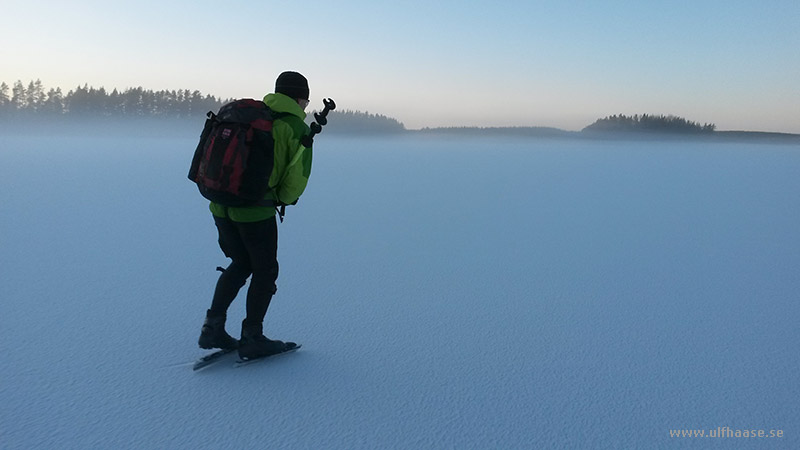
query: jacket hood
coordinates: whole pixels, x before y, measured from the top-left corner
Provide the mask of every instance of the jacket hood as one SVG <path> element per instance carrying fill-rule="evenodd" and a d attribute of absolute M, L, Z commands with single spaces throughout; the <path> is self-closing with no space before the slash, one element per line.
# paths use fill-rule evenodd
<path fill-rule="evenodd" d="M 296 101 L 290 97 L 280 93 L 270 93 L 265 96 L 263 100 L 268 107 L 275 112 L 291 114 L 298 117 L 302 120 L 306 119 L 306 114 Z"/>

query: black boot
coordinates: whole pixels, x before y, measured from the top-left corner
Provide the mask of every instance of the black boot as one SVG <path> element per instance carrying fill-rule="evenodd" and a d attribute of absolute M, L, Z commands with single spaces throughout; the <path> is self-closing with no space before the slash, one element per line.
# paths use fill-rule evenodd
<path fill-rule="evenodd" d="M 245 320 L 242 324 L 242 331 L 240 343 L 238 350 L 239 355 L 242 360 L 254 359 L 269 356 L 287 351 L 297 346 L 295 343 L 268 339 L 263 334 L 262 323 L 250 324 Z"/>
<path fill-rule="evenodd" d="M 201 334 L 198 343 L 201 348 L 206 349 L 220 348 L 221 349 L 233 349 L 238 348 L 239 342 L 227 333 L 224 328 L 226 319 L 226 315 L 218 316 L 210 316 L 210 310 L 209 310 L 201 330 Z"/>

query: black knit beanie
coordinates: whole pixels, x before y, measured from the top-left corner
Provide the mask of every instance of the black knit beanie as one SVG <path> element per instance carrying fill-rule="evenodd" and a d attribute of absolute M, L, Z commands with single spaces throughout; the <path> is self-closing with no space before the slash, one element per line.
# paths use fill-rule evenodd
<path fill-rule="evenodd" d="M 281 93 L 295 99 L 309 99 L 309 89 L 307 80 L 304 76 L 297 72 L 287 71 L 280 74 L 276 80 L 275 91 L 277 93 Z"/>

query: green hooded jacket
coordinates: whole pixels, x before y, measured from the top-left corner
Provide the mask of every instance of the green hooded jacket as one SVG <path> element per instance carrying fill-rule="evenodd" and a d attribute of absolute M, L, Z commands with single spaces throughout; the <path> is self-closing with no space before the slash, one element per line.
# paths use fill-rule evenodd
<path fill-rule="evenodd" d="M 266 94 L 263 101 L 273 112 L 285 114 L 273 122 L 272 134 L 274 142 L 274 166 L 269 181 L 270 189 L 264 198 L 289 205 L 295 203 L 305 190 L 310 175 L 312 159 L 312 149 L 302 146 L 300 140 L 311 132 L 305 122 L 306 114 L 294 99 L 279 93 Z M 212 202 L 209 207 L 213 215 L 219 217 L 227 217 L 236 222 L 255 222 L 269 219 L 276 214 L 275 208 L 262 206 L 238 207 L 228 207 Z"/>

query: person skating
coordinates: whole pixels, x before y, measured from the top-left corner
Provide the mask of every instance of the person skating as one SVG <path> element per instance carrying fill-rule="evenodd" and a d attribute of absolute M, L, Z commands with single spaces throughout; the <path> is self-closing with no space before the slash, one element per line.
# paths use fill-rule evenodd
<path fill-rule="evenodd" d="M 215 289 L 211 305 L 207 311 L 198 344 L 202 348 L 238 348 L 239 357 L 244 360 L 262 357 L 286 351 L 296 347 L 295 343 L 269 339 L 263 333 L 263 322 L 272 298 L 276 291 L 276 281 L 278 276 L 276 211 L 274 206 L 227 207 L 211 201 L 210 207 L 218 232 L 220 249 L 233 261 L 221 273 Z M 311 168 L 312 152 L 307 138 L 311 131 L 304 121 L 309 100 L 308 80 L 300 73 L 288 71 L 280 74 L 276 81 L 274 93 L 267 94 L 262 101 L 275 113 L 272 129 L 274 144 L 274 165 L 269 181 L 271 188 L 264 198 L 278 205 L 295 204 L 306 188 Z M 246 299 L 246 317 L 242 323 L 241 340 L 237 341 L 225 331 L 225 326 L 228 309 L 249 276 L 252 276 Z M 297 152 L 303 152 L 299 159 L 295 158 Z"/>

